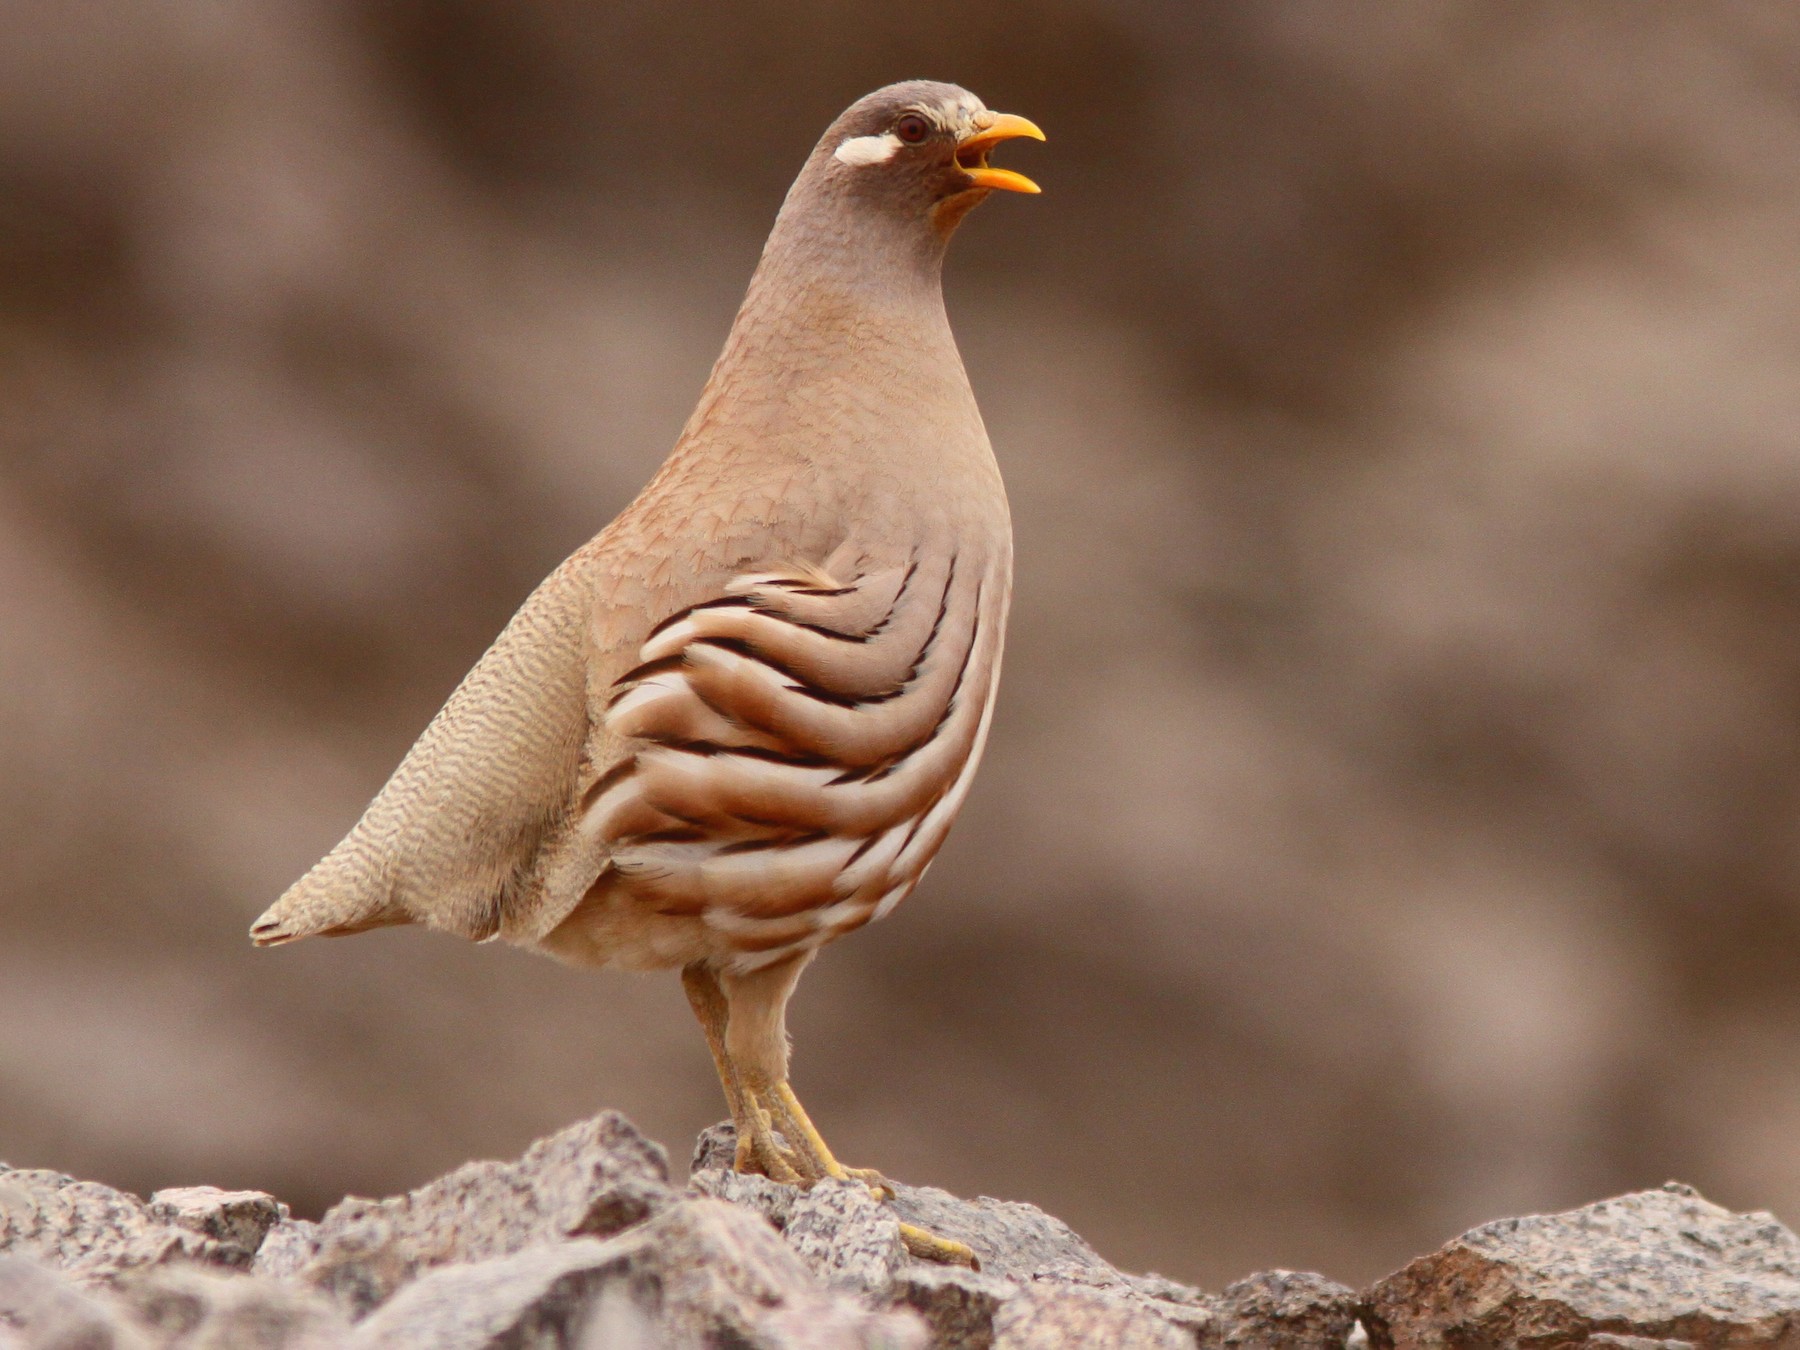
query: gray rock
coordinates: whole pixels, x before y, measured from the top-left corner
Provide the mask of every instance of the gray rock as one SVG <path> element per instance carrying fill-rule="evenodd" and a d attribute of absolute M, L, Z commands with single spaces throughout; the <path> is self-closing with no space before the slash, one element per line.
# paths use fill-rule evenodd
<path fill-rule="evenodd" d="M 54 1174 L 0 1170 L 0 1240 L 64 1274 L 22 1261 L 0 1290 L 0 1350 L 321 1350 L 325 1347 L 567 1347 L 571 1350 L 710 1345 L 787 1349 L 1103 1345 L 1336 1350 L 1350 1327 L 1351 1294 L 1320 1277 L 1273 1271 L 1214 1296 L 1160 1277 L 1120 1273 L 1062 1223 L 1031 1206 L 897 1184 L 893 1202 L 879 1202 L 861 1182 L 826 1182 L 805 1191 L 729 1170 L 736 1144 L 728 1125 L 704 1133 L 686 1195 L 670 1189 L 663 1152 L 611 1112 L 538 1142 L 517 1161 L 473 1163 L 402 1197 L 344 1201 L 317 1224 L 294 1219 L 272 1197 L 199 1187 L 159 1192 L 148 1201 Z M 901 1219 L 971 1244 L 986 1264 L 982 1273 L 913 1260 L 898 1236 Z"/>
<path fill-rule="evenodd" d="M 910 1261 L 900 1235 L 900 1222 L 893 1210 L 876 1199 L 867 1186 L 859 1182 L 823 1181 L 794 1198 L 782 1229 L 787 1245 L 799 1255 L 813 1274 L 830 1286 L 879 1296 L 889 1288 L 897 1271 Z"/>
<path fill-rule="evenodd" d="M 1046 1270 L 1074 1271 L 1087 1270 L 1114 1276 L 1119 1274 L 1063 1222 L 1028 1204 L 981 1197 L 968 1202 L 934 1187 L 917 1187 L 895 1183 L 894 1211 L 907 1222 L 972 1247 L 986 1272 L 1024 1280 Z"/>
<path fill-rule="evenodd" d="M 251 1264 L 252 1273 L 273 1278 L 287 1278 L 295 1276 L 316 1258 L 319 1248 L 318 1224 L 310 1221 L 284 1218 L 266 1234 Z"/>
<path fill-rule="evenodd" d="M 254 1223 L 235 1228 L 219 1217 L 219 1232 L 233 1234 L 225 1239 L 209 1234 L 197 1216 L 204 1205 L 195 1202 L 190 1211 L 171 1206 L 155 1213 L 139 1197 L 49 1171 L 0 1168 L 0 1253 L 27 1257 L 89 1283 L 110 1280 L 129 1270 L 183 1260 L 242 1267 L 251 1256 L 244 1244 Z M 195 1218 L 195 1227 L 176 1219 Z"/>
<path fill-rule="evenodd" d="M 1216 1297 L 1159 1276 L 1129 1276 L 1109 1264 L 1062 1222 L 1029 1205 L 983 1198 L 967 1202 L 938 1189 L 896 1183 L 893 1203 L 879 1204 L 858 1184 L 822 1183 L 808 1192 L 730 1171 L 736 1135 L 727 1122 L 703 1131 L 695 1151 L 690 1190 L 750 1208 L 769 1219 L 821 1279 L 922 1315 L 936 1345 L 981 1347 L 994 1343 L 1000 1312 L 1028 1290 L 1036 1300 L 1059 1288 L 1092 1294 L 1095 1299 L 1065 1308 L 1068 1318 L 1109 1316 L 1145 1315 L 1178 1332 L 1181 1344 L 1213 1350 L 1254 1346 L 1277 1350 L 1340 1350 L 1355 1320 L 1356 1294 L 1320 1276 L 1278 1271 L 1251 1277 Z M 983 1261 L 980 1274 L 913 1261 L 889 1245 L 890 1215 L 969 1244 Z"/>
<path fill-rule="evenodd" d="M 576 1349 L 637 1343 L 648 1346 L 724 1345 L 787 1350 L 870 1347 L 917 1350 L 927 1339 L 917 1318 L 870 1310 L 848 1295 L 824 1291 L 766 1221 L 722 1202 L 696 1197 L 680 1201 L 629 1232 L 606 1241 L 580 1240 L 530 1249 L 507 1258 L 451 1267 L 425 1275 L 360 1325 L 349 1344 L 356 1350 L 487 1350 L 523 1345 Z"/>
<path fill-rule="evenodd" d="M 120 1283 L 117 1302 L 132 1324 L 152 1345 L 167 1350 L 340 1350 L 351 1330 L 345 1317 L 322 1295 L 292 1283 L 225 1273 L 212 1269 L 184 1265 L 158 1268 Z"/>
<path fill-rule="evenodd" d="M 512 1256 L 440 1269 L 413 1282 L 360 1324 L 349 1344 L 357 1350 L 405 1350 L 410 1347 L 458 1350 L 515 1345 L 571 1347 L 584 1345 L 586 1324 L 597 1314 L 601 1292 L 610 1284 L 628 1283 L 629 1257 L 617 1244 L 625 1240 L 580 1239 L 528 1249 Z M 625 1297 L 629 1307 L 654 1306 L 658 1291 L 650 1287 Z"/>
<path fill-rule="evenodd" d="M 892 1182 L 895 1193 L 890 1210 L 903 1221 L 969 1245 L 980 1259 L 983 1271 L 1024 1280 L 1050 1267 L 1068 1270 L 1090 1269 L 1114 1278 L 1120 1275 L 1063 1222 L 1030 1205 L 987 1198 L 966 1201 L 935 1188 Z M 791 1204 L 796 1191 L 758 1178 L 742 1178 L 729 1170 L 735 1153 L 735 1132 L 728 1121 L 705 1129 L 696 1145 L 690 1188 L 751 1205 L 781 1227 L 789 1221 L 780 1207 Z"/>
<path fill-rule="evenodd" d="M 295 1237 L 316 1239 L 317 1253 L 299 1269 L 302 1278 L 335 1296 L 355 1317 L 367 1313 L 420 1272 L 442 1266 L 490 1259 L 561 1239 L 588 1236 L 606 1237 L 640 1222 L 671 1203 L 666 1154 L 617 1112 L 607 1112 L 537 1142 L 517 1162 L 473 1162 L 408 1194 L 379 1201 L 351 1198 L 329 1210 L 314 1233 Z"/>
<path fill-rule="evenodd" d="M 1070 1347 L 1128 1347 L 1132 1350 L 1192 1350 L 1192 1337 L 1131 1299 L 1073 1285 L 1036 1284 L 1026 1287 L 1005 1302 L 994 1316 L 993 1350 L 1066 1350 Z"/>
<path fill-rule="evenodd" d="M 113 1307 L 78 1287 L 73 1281 L 24 1256 L 0 1254 L 0 1347 L 20 1346 L 22 1350 L 140 1350 L 149 1344 L 125 1326 Z"/>
<path fill-rule="evenodd" d="M 1212 1329 L 1197 1338 L 1202 1350 L 1237 1350 L 1338 1350 L 1346 1344 L 1357 1318 L 1358 1296 L 1349 1289 L 1314 1273 L 1277 1270 L 1253 1275 L 1230 1285 L 1212 1304 L 1216 1313 Z"/>
<path fill-rule="evenodd" d="M 1710 1203 L 1687 1186 L 1671 1183 L 1658 1190 L 1636 1193 L 1561 1214 L 1505 1220 L 1481 1226 L 1376 1284 L 1366 1295 L 1365 1321 L 1375 1350 L 1451 1345 L 1548 1347 L 1586 1345 L 1597 1335 L 1687 1343 L 1696 1349 L 1800 1346 L 1800 1239 L 1765 1212 L 1739 1216 Z"/>
<path fill-rule="evenodd" d="M 762 1215 L 778 1229 L 785 1228 L 795 1200 L 802 1194 L 797 1188 L 777 1183 L 757 1174 L 736 1172 L 729 1170 L 709 1170 L 694 1174 L 689 1180 L 689 1190 L 694 1193 L 726 1201 Z"/>
<path fill-rule="evenodd" d="M 146 1210 L 149 1218 L 162 1224 L 186 1229 L 216 1242 L 216 1262 L 240 1268 L 248 1268 L 268 1233 L 289 1214 L 285 1206 L 266 1193 L 251 1191 L 225 1191 L 208 1185 L 160 1190 L 151 1196 Z"/>
<path fill-rule="evenodd" d="M 690 1162 L 690 1175 L 711 1171 L 729 1171 L 734 1163 L 736 1147 L 736 1131 L 731 1121 L 724 1121 L 705 1128 L 697 1138 Z"/>
<path fill-rule="evenodd" d="M 1012 1281 L 958 1267 L 916 1264 L 899 1271 L 887 1295 L 894 1306 L 907 1308 L 922 1316 L 935 1346 L 985 1350 L 993 1344 L 994 1320 L 1000 1306 L 1021 1288 Z"/>

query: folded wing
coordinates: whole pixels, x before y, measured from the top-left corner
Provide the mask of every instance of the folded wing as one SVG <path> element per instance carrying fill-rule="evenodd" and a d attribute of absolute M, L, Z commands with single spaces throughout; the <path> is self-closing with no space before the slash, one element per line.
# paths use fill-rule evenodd
<path fill-rule="evenodd" d="M 741 966 L 754 966 L 827 941 L 886 912 L 912 889 L 942 842 L 971 780 L 985 735 L 998 671 L 1005 582 L 949 556 L 839 580 L 812 568 L 746 574 L 733 580 L 720 596 L 672 616 L 653 630 L 640 652 L 641 663 L 618 680 L 605 715 L 606 729 L 626 742 L 629 752 L 584 795 L 580 829 L 609 859 L 600 884 L 619 888 L 663 914 L 699 917 L 728 937 Z"/>

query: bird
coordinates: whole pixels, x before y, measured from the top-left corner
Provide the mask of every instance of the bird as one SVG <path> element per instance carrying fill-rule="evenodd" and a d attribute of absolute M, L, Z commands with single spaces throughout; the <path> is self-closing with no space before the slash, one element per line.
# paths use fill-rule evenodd
<path fill-rule="evenodd" d="M 868 93 L 830 123 L 787 193 L 718 359 L 670 455 L 628 508 L 540 583 L 435 716 L 347 836 L 254 922 L 249 935 L 260 947 L 412 923 L 482 941 L 498 939 L 581 967 L 678 971 L 711 1051 L 738 1136 L 734 1167 L 794 1185 L 857 1177 L 891 1199 L 881 1174 L 840 1165 L 790 1087 L 786 1008 L 801 973 L 825 945 L 887 914 L 918 885 L 964 801 L 990 729 L 1012 586 L 1011 524 L 1004 484 L 945 311 L 941 271 L 948 241 L 971 209 L 995 192 L 1038 193 L 1029 177 L 988 163 L 999 143 L 1045 135 L 1029 118 L 996 112 L 955 84 L 909 80 Z M 906 1248 L 925 1259 L 978 1264 L 966 1245 L 902 1224 Z"/>

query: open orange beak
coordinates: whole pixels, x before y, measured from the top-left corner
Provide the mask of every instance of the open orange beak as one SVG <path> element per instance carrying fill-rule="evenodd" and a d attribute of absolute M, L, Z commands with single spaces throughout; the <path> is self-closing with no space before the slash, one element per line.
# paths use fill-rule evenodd
<path fill-rule="evenodd" d="M 1036 194 L 1042 189 L 1027 177 L 1014 171 L 988 166 L 987 157 L 993 147 L 1004 141 L 1021 137 L 1043 141 L 1047 138 L 1036 124 L 1024 117 L 1002 113 L 984 114 L 985 123 L 957 144 L 956 161 L 970 179 L 973 187 Z"/>

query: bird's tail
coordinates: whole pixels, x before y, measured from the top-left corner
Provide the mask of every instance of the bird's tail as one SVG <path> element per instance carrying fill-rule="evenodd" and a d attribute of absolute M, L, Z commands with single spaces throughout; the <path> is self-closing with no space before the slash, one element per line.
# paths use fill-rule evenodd
<path fill-rule="evenodd" d="M 249 935 L 257 946 L 273 946 L 311 936 L 342 936 L 378 927 L 409 923 L 411 918 L 396 901 L 393 880 L 376 855 L 352 834 L 284 893 L 251 927 Z"/>

